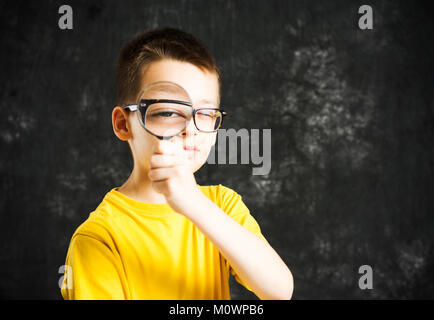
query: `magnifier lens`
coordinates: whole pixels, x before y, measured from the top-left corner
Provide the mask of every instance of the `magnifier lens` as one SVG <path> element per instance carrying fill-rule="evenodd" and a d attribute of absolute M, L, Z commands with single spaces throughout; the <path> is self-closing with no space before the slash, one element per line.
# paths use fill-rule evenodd
<path fill-rule="evenodd" d="M 156 136 L 164 137 L 168 138 L 176 135 L 182 132 L 186 127 L 191 118 L 192 113 L 191 100 L 188 94 L 183 88 L 176 84 L 171 82 L 160 82 L 149 85 L 143 92 L 139 100 L 139 107 L 146 104 L 146 108 L 140 108 L 139 119 L 147 131 Z"/>

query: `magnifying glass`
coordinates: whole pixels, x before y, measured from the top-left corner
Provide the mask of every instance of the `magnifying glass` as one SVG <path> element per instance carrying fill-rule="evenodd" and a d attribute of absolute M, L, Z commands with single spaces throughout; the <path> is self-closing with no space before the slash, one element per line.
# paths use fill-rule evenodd
<path fill-rule="evenodd" d="M 184 131 L 192 119 L 197 129 L 202 132 L 214 132 L 219 129 L 226 113 L 217 106 L 208 106 L 200 108 L 194 108 L 190 97 L 186 90 L 176 83 L 167 81 L 160 81 L 149 85 L 140 93 L 137 105 L 132 105 L 124 106 L 124 109 L 128 109 L 131 111 L 138 111 L 137 115 L 140 123 L 147 132 L 162 140 L 168 140 Z"/>

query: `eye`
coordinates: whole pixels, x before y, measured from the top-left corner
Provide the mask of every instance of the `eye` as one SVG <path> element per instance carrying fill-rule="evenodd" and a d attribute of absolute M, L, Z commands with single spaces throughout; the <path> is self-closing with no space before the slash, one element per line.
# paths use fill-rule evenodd
<path fill-rule="evenodd" d="M 180 117 L 185 118 L 184 114 L 181 112 L 177 110 L 149 110 L 148 115 L 149 116 L 155 118 L 178 118 Z"/>
<path fill-rule="evenodd" d="M 166 112 L 160 112 L 152 115 L 152 116 L 157 117 L 168 117 L 166 118 L 180 116 L 180 114 L 174 112 L 168 111 L 164 111 Z"/>

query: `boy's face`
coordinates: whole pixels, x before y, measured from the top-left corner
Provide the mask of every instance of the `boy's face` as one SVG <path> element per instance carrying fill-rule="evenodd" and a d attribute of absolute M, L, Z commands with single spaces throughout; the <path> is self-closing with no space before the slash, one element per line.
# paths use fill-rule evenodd
<path fill-rule="evenodd" d="M 135 162 L 145 172 L 149 172 L 149 160 L 156 145 L 160 143 L 169 143 L 178 144 L 178 148 L 179 152 L 183 152 L 188 158 L 192 172 L 197 171 L 206 161 L 210 151 L 216 140 L 216 132 L 208 133 L 198 131 L 191 119 L 186 129 L 178 135 L 173 137 L 168 141 L 163 142 L 146 131 L 141 125 L 137 116 L 137 111 L 129 114 L 128 119 L 129 127 L 131 131 L 131 138 L 129 139 Z M 168 81 L 176 83 L 185 89 L 188 93 L 193 104 L 193 108 L 204 107 L 217 107 L 219 102 L 219 86 L 216 74 L 203 71 L 197 67 L 189 63 L 165 59 L 150 64 L 142 76 L 142 81 L 140 91 L 152 83 L 160 81 Z M 193 147 L 199 150 L 195 152 L 185 150 L 186 147 Z"/>

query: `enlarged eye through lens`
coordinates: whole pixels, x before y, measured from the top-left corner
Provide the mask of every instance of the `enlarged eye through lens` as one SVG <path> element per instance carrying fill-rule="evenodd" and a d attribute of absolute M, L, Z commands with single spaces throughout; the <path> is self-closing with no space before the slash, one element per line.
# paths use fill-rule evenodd
<path fill-rule="evenodd" d="M 189 113 L 191 113 L 191 107 L 182 105 L 166 103 L 155 103 L 148 106 L 145 115 L 144 123 L 146 128 L 154 134 L 159 136 L 174 135 L 178 134 L 184 130 L 189 119 Z"/>
<path fill-rule="evenodd" d="M 164 81 L 154 83 L 146 87 L 139 98 L 139 108 L 140 112 L 138 112 L 140 122 L 148 132 L 162 139 L 168 139 L 182 132 L 186 127 L 192 112 L 192 107 L 191 100 L 187 92 L 180 86 L 171 82 Z"/>

